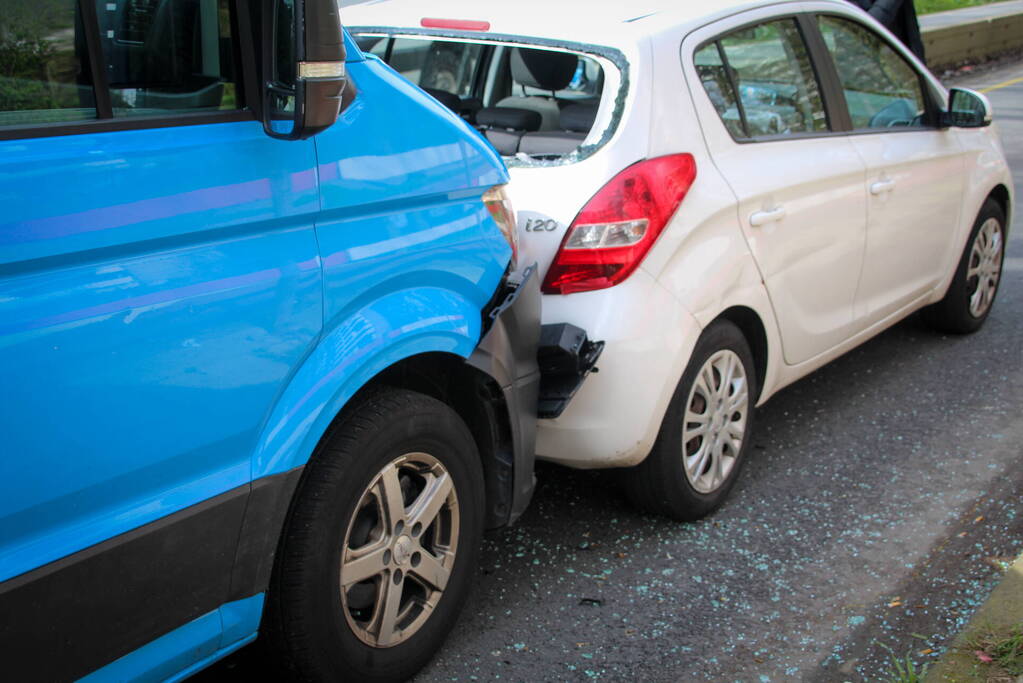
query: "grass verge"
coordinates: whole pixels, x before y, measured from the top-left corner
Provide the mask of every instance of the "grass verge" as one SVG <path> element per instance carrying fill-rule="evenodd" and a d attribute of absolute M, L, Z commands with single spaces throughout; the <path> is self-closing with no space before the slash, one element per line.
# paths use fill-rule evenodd
<path fill-rule="evenodd" d="M 980 661 L 998 668 L 1007 675 L 1016 676 L 1023 675 L 1023 620 L 1020 623 L 1008 629 L 994 628 L 987 626 L 968 636 L 966 640 L 965 649 Z"/>
<path fill-rule="evenodd" d="M 976 681 L 994 683 L 1012 683 L 1023 674 L 1023 555 L 1009 568 L 1001 582 L 939 662 L 928 673 L 926 683 L 967 683 Z"/>
<path fill-rule="evenodd" d="M 925 14 L 988 4 L 998 0 L 913 0 L 918 14 Z"/>

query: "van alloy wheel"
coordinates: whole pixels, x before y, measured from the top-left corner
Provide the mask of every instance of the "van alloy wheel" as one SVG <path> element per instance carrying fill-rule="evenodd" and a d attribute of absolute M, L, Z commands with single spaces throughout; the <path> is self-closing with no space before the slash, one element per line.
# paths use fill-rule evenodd
<path fill-rule="evenodd" d="M 346 620 L 359 639 L 372 647 L 385 648 L 400 644 L 416 633 L 428 618 L 443 594 L 457 554 L 460 511 L 451 476 L 437 459 L 426 453 L 410 453 L 401 456 L 384 466 L 364 491 L 345 535 L 340 570 L 341 603 Z"/>
<path fill-rule="evenodd" d="M 969 306 L 971 315 L 978 318 L 985 314 L 993 302 L 1001 273 L 1003 243 L 1002 224 L 995 218 L 988 218 L 983 224 L 973 240 L 967 274 L 967 284 L 970 293 Z"/>
<path fill-rule="evenodd" d="M 485 483 L 481 458 L 474 437 L 463 420 L 450 406 L 433 397 L 403 389 L 381 386 L 354 400 L 339 417 L 303 471 L 275 561 L 262 632 L 288 672 L 295 680 L 384 682 L 410 679 L 433 655 L 450 632 L 468 596 L 479 555 L 485 516 Z"/>
<path fill-rule="evenodd" d="M 712 493 L 727 480 L 742 448 L 749 408 L 749 389 L 744 367 L 738 356 L 732 350 L 724 349 L 714 354 L 703 364 L 689 394 L 685 413 L 682 442 L 685 474 L 691 486 L 700 493 Z"/>

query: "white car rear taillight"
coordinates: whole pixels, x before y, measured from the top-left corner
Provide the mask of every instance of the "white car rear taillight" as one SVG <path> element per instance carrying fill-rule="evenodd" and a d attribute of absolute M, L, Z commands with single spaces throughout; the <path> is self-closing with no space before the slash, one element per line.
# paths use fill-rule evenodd
<path fill-rule="evenodd" d="M 623 170 L 602 187 L 586 205 L 571 224 L 560 249 L 547 273 L 542 289 L 545 294 L 566 294 L 611 287 L 625 280 L 640 264 L 681 203 L 696 177 L 696 163 L 691 154 L 677 154 L 641 161 Z"/>

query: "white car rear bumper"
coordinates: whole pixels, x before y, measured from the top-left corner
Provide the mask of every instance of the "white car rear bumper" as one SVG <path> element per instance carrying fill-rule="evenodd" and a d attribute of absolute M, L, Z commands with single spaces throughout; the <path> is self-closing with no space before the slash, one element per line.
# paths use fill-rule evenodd
<path fill-rule="evenodd" d="M 636 465 L 644 459 L 652 447 L 665 412 L 701 330 L 695 319 L 680 305 L 675 297 L 640 268 L 625 282 L 615 288 L 565 296 L 549 295 L 543 297 L 543 317 L 545 321 L 567 321 L 584 327 L 592 340 L 604 341 L 606 345 L 594 371 L 588 377 L 560 417 L 539 420 L 537 458 L 581 469 L 609 468 Z"/>

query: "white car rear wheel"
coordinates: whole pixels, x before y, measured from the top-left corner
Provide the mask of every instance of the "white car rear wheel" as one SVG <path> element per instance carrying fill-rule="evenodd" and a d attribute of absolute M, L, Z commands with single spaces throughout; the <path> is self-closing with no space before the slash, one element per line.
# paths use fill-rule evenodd
<path fill-rule="evenodd" d="M 754 362 L 747 341 L 737 326 L 722 319 L 710 325 L 701 335 L 664 418 L 658 437 L 650 454 L 641 464 L 629 471 L 626 491 L 633 503 L 642 509 L 682 521 L 698 519 L 710 513 L 722 503 L 736 480 L 749 447 L 757 386 Z"/>

